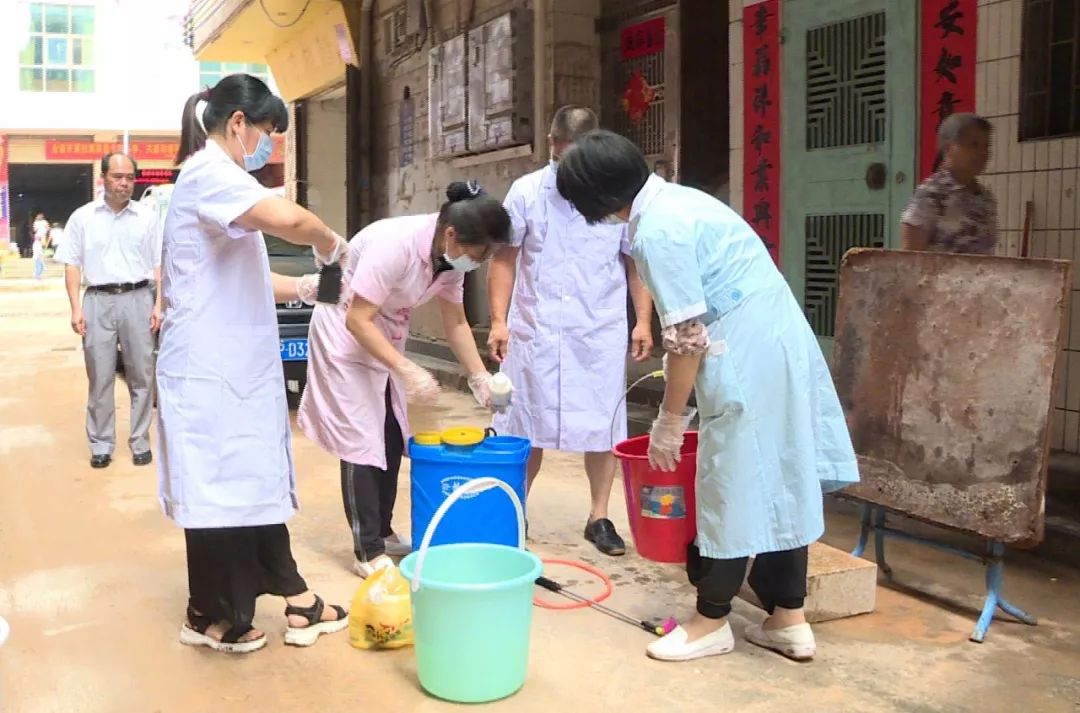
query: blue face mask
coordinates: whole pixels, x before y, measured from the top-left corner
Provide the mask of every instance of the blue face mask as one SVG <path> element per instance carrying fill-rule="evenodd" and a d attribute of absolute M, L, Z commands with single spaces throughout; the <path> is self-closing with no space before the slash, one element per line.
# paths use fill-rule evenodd
<path fill-rule="evenodd" d="M 240 142 L 243 153 L 244 166 L 246 171 L 251 172 L 259 170 L 266 166 L 273 153 L 273 142 L 269 134 L 260 131 L 259 139 L 253 154 L 248 154 L 244 145 L 242 138 L 237 134 L 238 141 Z"/>

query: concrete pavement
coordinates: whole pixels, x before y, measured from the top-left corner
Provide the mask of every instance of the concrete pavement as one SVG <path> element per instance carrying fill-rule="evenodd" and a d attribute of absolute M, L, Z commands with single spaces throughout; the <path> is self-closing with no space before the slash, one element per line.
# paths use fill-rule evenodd
<path fill-rule="evenodd" d="M 286 649 L 281 642 L 284 625 L 282 601 L 264 597 L 255 621 L 272 639 L 265 650 L 239 659 L 183 647 L 176 641 L 186 599 L 183 536 L 157 509 L 155 469 L 133 467 L 122 445 L 110 470 L 91 471 L 84 436 L 85 379 L 78 339 L 70 331 L 65 297 L 55 278 L 45 290 L 0 289 L 0 612 L 12 625 L 12 637 L 0 651 L 0 710 L 16 713 L 75 712 L 81 713 L 231 711 L 443 711 L 452 706 L 425 696 L 417 685 L 413 651 L 364 652 L 351 649 L 343 633 L 306 650 Z M 968 643 L 983 580 L 979 567 L 902 543 L 890 544 L 890 560 L 898 579 L 922 593 L 879 587 L 876 613 L 817 626 L 820 654 L 813 664 L 797 665 L 741 642 L 732 655 L 684 664 L 660 664 L 643 656 L 649 635 L 594 613 L 535 610 L 529 679 L 520 694 L 490 707 L 502 711 L 592 710 L 838 711 L 1075 711 L 1080 705 L 1080 573 L 1021 553 L 1010 559 L 1005 592 L 1042 619 L 1036 629 L 999 619 L 983 645 Z M 530 501 L 530 527 L 540 555 L 586 560 L 607 570 L 617 586 L 608 604 L 639 618 L 688 614 L 693 594 L 679 568 L 648 563 L 631 554 L 615 561 L 601 556 L 580 539 L 589 497 L 578 456 L 552 454 Z M 330 600 L 348 604 L 359 581 L 347 571 L 351 554 L 340 502 L 337 464 L 298 434 L 294 442 L 304 510 L 290 522 L 296 558 L 310 584 Z M 444 395 L 438 413 L 445 423 L 483 424 L 483 416 L 464 395 Z M 855 523 L 847 507 L 832 508 L 826 542 L 847 549 L 854 540 Z M 118 441 L 125 442 L 128 424 L 126 387 L 118 383 Z M 547 574 L 586 593 L 593 587 L 572 572 L 552 568 Z M 738 601 L 733 619 L 737 634 L 761 613 Z M 408 479 L 403 477 L 396 524 L 408 531 Z M 615 523 L 628 535 L 622 496 L 617 492 L 612 502 Z"/>

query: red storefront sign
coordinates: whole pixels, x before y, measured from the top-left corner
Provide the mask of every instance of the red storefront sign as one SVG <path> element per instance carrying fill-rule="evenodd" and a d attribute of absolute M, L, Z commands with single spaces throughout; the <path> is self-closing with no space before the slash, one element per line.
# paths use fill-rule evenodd
<path fill-rule="evenodd" d="M 775 262 L 779 265 L 781 230 L 781 182 L 780 59 L 780 33 L 779 0 L 760 0 L 744 6 L 744 165 L 743 169 L 744 191 L 743 214 L 764 242 Z"/>
<path fill-rule="evenodd" d="M 107 153 L 122 151 L 124 145 L 120 142 L 100 142 L 77 140 L 49 139 L 45 143 L 45 155 L 47 160 L 92 161 L 100 160 Z M 179 149 L 179 143 L 174 141 L 153 142 L 135 141 L 129 144 L 129 152 L 136 161 L 145 160 L 159 160 L 170 161 L 174 159 Z"/>
<path fill-rule="evenodd" d="M 919 166 L 920 178 L 924 178 L 931 173 L 937 151 L 937 130 L 943 120 L 953 113 L 975 111 L 976 101 L 977 22 L 978 0 L 922 0 L 920 33 L 921 45 L 919 128 Z"/>
<path fill-rule="evenodd" d="M 665 21 L 663 16 L 652 19 L 624 28 L 620 34 L 620 59 L 624 61 L 663 52 L 665 45 Z"/>
<path fill-rule="evenodd" d="M 45 155 L 47 160 L 79 161 L 94 162 L 100 160 L 107 153 L 123 151 L 122 142 L 99 142 L 80 140 L 48 139 L 45 143 Z M 137 161 L 163 161 L 172 162 L 178 154 L 179 143 L 175 141 L 131 141 L 128 152 Z M 274 136 L 274 151 L 270 163 L 282 163 L 284 159 L 284 151 L 285 141 L 284 136 Z"/>
<path fill-rule="evenodd" d="M 137 171 L 135 185 L 158 185 L 175 183 L 179 173 L 179 169 L 140 169 Z"/>

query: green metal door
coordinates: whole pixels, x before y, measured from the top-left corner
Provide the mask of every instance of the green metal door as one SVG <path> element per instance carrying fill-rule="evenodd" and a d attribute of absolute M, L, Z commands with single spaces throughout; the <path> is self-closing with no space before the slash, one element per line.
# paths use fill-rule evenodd
<path fill-rule="evenodd" d="M 915 169 L 916 105 L 915 0 L 785 0 L 782 7 L 783 185 L 784 223 L 781 258 L 784 273 L 827 352 L 831 352 L 838 295 L 837 269 L 845 251 L 855 247 L 897 247 L 899 243 L 899 214 L 912 192 Z"/>

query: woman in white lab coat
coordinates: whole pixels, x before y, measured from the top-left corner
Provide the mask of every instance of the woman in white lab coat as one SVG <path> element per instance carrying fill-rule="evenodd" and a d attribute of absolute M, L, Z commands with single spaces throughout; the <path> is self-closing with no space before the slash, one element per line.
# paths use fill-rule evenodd
<path fill-rule="evenodd" d="M 165 310 L 157 366 L 160 500 L 165 513 L 185 530 L 190 597 L 180 642 L 235 653 L 254 651 L 266 644 L 266 635 L 252 627 L 256 597 L 265 593 L 286 598 L 286 644 L 311 646 L 321 634 L 345 629 L 347 614 L 340 606 L 328 606 L 308 589 L 292 557 L 286 521 L 297 508 L 288 414 L 281 372 L 275 303 L 298 298 L 313 303 L 315 275 L 293 278 L 271 274 L 261 231 L 265 230 L 296 244 L 313 246 L 317 264 L 337 263 L 346 243 L 313 214 L 261 186 L 249 173 L 266 165 L 273 148 L 271 133 L 287 129 L 286 105 L 257 78 L 242 74 L 227 76 L 214 87 L 191 97 L 185 107 L 180 162 L 184 164 L 172 194 L 165 223 L 162 267 Z M 195 108 L 205 101 L 200 123 Z"/>
<path fill-rule="evenodd" d="M 489 377 L 480 356 L 462 304 L 464 276 L 509 243 L 512 223 L 501 202 L 483 193 L 477 184 L 451 183 L 439 213 L 391 218 L 368 225 L 350 241 L 342 304 L 316 306 L 311 325 L 308 379 L 297 421 L 307 436 L 340 460 L 342 497 L 356 557 L 352 571 L 363 578 L 392 563 L 389 556 L 406 554 L 411 546 L 391 530 L 391 519 L 397 491 L 398 472 L 408 432 L 405 401 L 428 403 L 438 394 L 433 376 L 403 355 L 411 310 L 437 297 L 447 341 L 469 376 L 468 382 L 478 402 L 486 406 L 490 402 Z"/>

